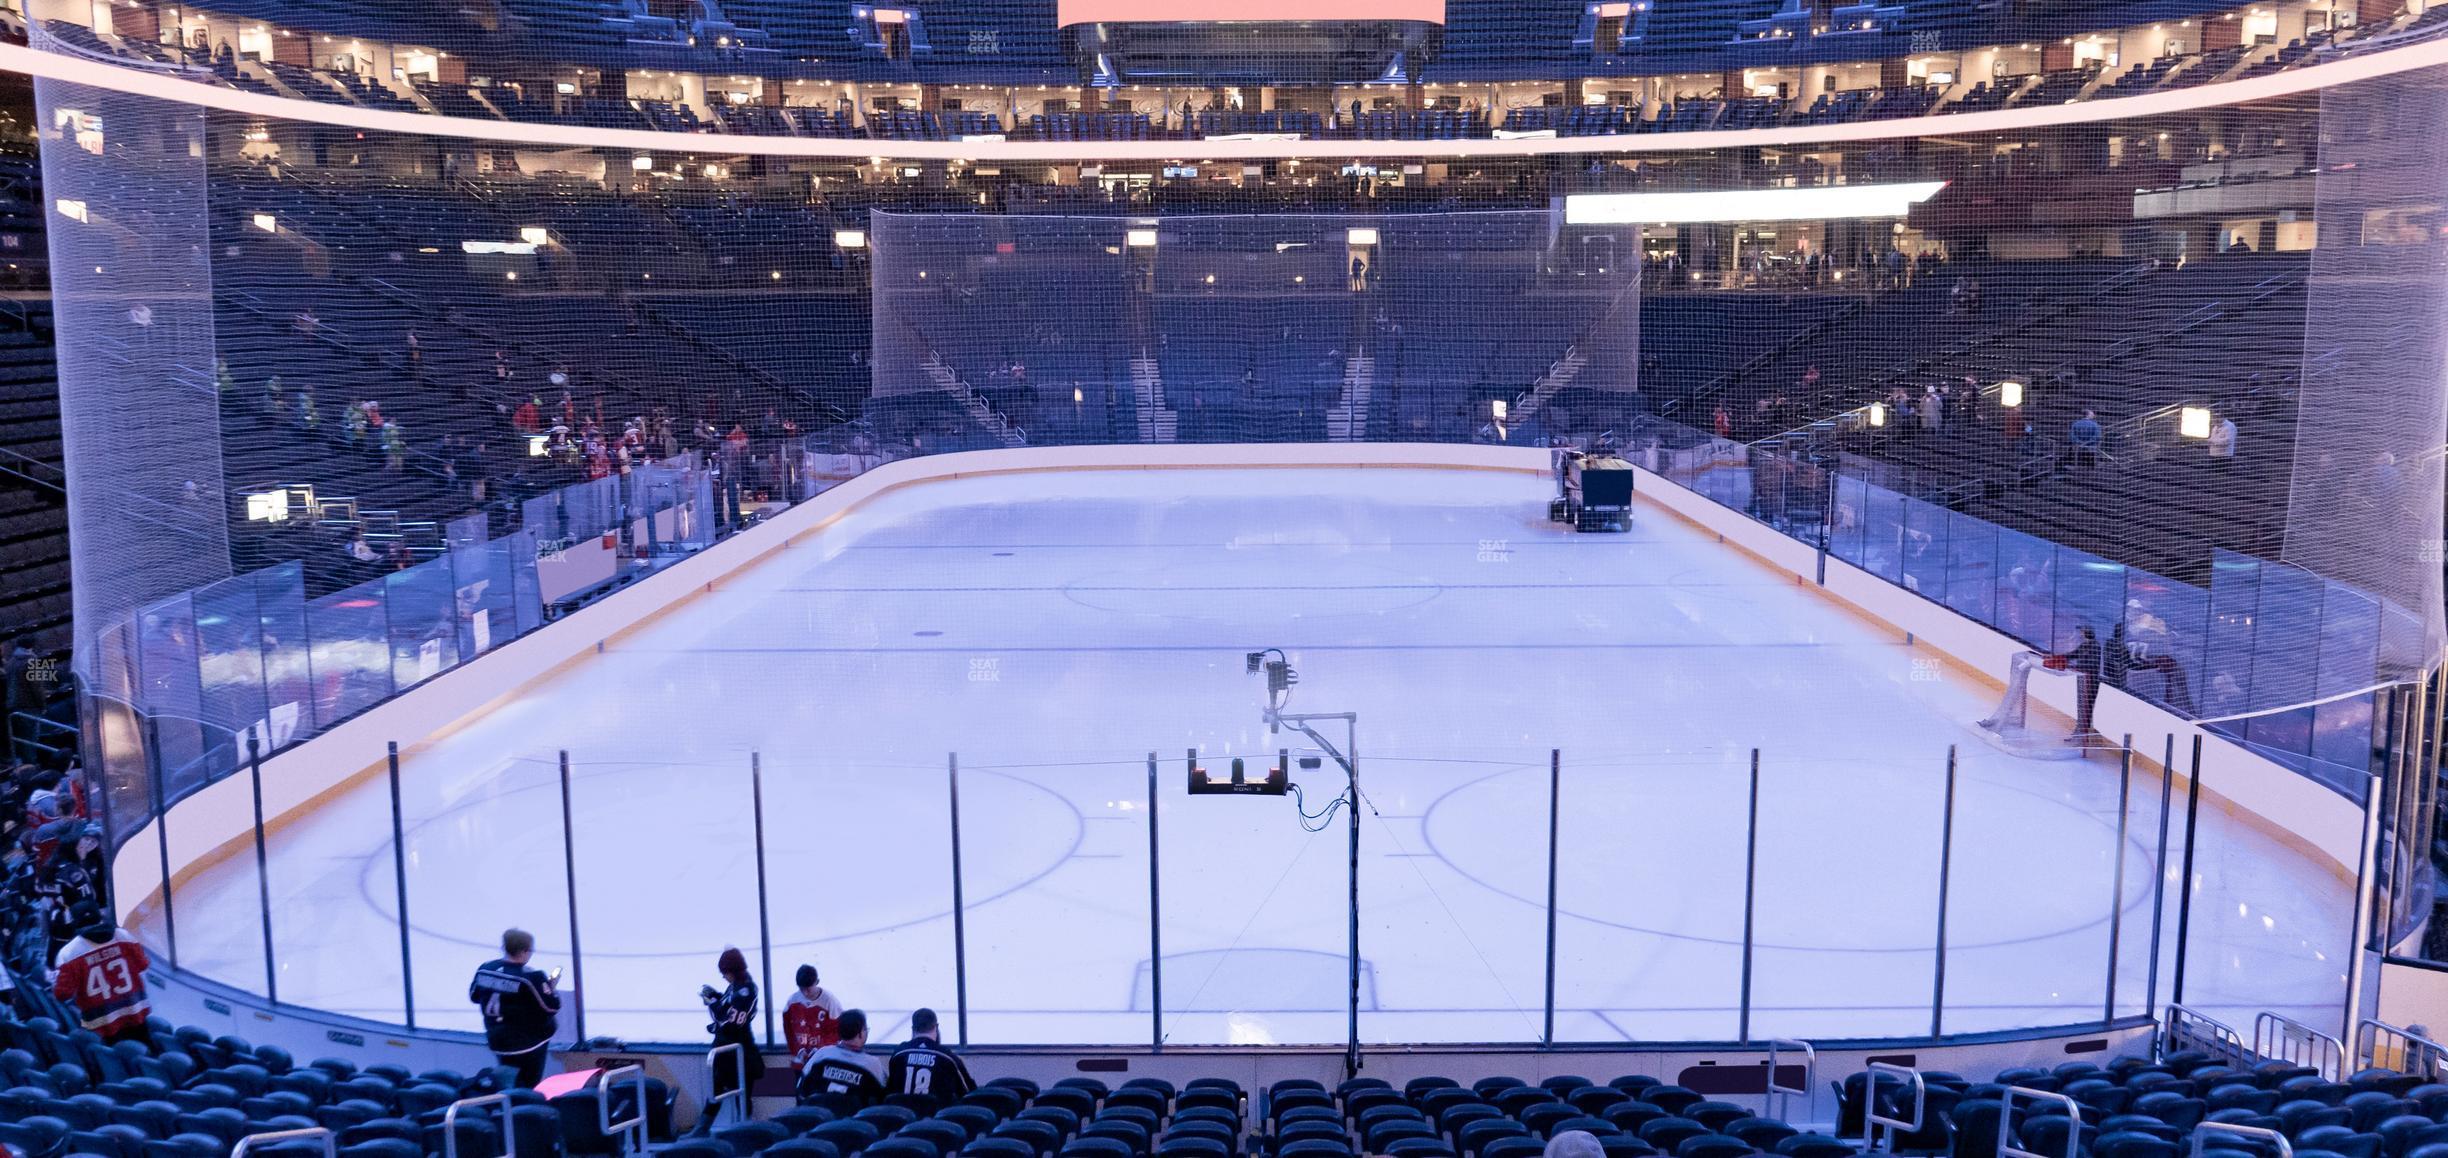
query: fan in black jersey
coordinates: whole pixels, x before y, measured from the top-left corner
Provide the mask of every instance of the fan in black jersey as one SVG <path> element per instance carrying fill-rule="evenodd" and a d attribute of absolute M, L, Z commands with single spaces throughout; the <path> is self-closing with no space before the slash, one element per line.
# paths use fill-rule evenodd
<path fill-rule="evenodd" d="M 883 1059 L 864 1054 L 869 1025 L 862 1009 L 845 1010 L 836 1021 L 839 1034 L 838 1041 L 813 1053 L 799 1075 L 796 1091 L 800 1103 L 821 1106 L 843 1117 L 880 1102 L 885 1094 L 886 1067 Z"/>
<path fill-rule="evenodd" d="M 557 1030 L 557 1013 L 561 1006 L 553 975 L 528 967 L 534 945 L 532 934 L 515 928 L 505 931 L 502 938 L 503 957 L 479 966 L 470 985 L 470 1000 L 481 1007 L 488 1045 L 501 1065 L 513 1069 L 517 1088 L 531 1088 L 541 1079 L 550 1041 Z"/>
<path fill-rule="evenodd" d="M 912 1039 L 898 1048 L 889 1060 L 886 1085 L 890 1093 L 931 1100 L 935 1106 L 947 1105 L 958 1101 L 975 1090 L 976 1085 L 962 1058 L 940 1045 L 939 1019 L 932 1009 L 922 1008 L 913 1013 L 911 1021 Z"/>

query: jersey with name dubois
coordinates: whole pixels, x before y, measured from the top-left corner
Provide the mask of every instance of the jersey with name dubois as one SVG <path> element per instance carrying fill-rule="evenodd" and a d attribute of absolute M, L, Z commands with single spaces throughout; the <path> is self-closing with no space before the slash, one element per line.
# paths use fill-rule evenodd
<path fill-rule="evenodd" d="M 949 1104 L 974 1091 L 975 1083 L 961 1058 L 932 1040 L 917 1038 L 901 1046 L 890 1058 L 886 1085 L 890 1092 L 932 1098 L 941 1104 Z"/>

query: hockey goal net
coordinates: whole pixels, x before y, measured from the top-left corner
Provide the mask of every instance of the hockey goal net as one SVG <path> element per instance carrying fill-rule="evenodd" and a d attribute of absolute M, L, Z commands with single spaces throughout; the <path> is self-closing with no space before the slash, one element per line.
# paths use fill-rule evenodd
<path fill-rule="evenodd" d="M 2032 703 L 2031 682 L 2035 674 L 2047 679 L 2071 678 L 2060 659 L 2035 651 L 2024 651 L 2012 656 L 2005 691 L 1996 709 L 1977 724 L 1984 738 L 1998 748 L 2026 758 L 2072 759 L 2082 755 L 2083 745 L 2072 722 L 2045 705 Z"/>

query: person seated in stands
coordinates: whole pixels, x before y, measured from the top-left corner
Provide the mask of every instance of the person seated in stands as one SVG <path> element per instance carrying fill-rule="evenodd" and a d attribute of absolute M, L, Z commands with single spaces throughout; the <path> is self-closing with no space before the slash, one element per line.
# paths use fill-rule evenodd
<path fill-rule="evenodd" d="M 844 1117 L 880 1102 L 885 1093 L 886 1067 L 884 1060 L 867 1055 L 864 1051 L 869 1030 L 867 1017 L 863 1010 L 844 1010 L 835 1022 L 837 1041 L 814 1052 L 803 1066 L 795 1090 L 800 1104 L 820 1106 Z"/>
<path fill-rule="evenodd" d="M 514 430 L 523 435 L 531 435 L 542 430 L 540 405 L 537 398 L 531 396 L 513 412 L 511 423 Z"/>
<path fill-rule="evenodd" d="M 957 1102 L 975 1090 L 977 1085 L 960 1056 L 941 1046 L 938 1015 L 930 1008 L 919 1008 L 911 1017 L 912 1039 L 895 1050 L 887 1066 L 886 1086 L 888 1093 L 932 1100 L 937 1106 Z"/>
<path fill-rule="evenodd" d="M 344 554 L 352 561 L 359 564 L 371 564 L 377 562 L 381 557 L 367 542 L 363 528 L 355 529 L 350 541 L 344 548 Z"/>

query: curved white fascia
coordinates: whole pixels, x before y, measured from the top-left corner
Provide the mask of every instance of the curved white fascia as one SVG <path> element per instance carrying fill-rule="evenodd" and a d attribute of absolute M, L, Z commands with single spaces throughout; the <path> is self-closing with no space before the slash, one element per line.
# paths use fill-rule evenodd
<path fill-rule="evenodd" d="M 661 132 L 543 123 L 480 120 L 344 106 L 248 92 L 184 79 L 176 73 L 123 66 L 79 56 L 0 43 L 0 70 L 254 116 L 381 132 L 449 137 L 548 147 L 808 158 L 1054 162 L 1085 160 L 1243 160 L 1362 157 L 1443 158 L 1661 153 L 1963 135 L 2114 121 L 2269 100 L 2448 63 L 2448 38 L 2435 38 L 2257 77 L 2132 96 L 2099 98 L 2061 105 L 1841 124 L 1587 137 L 1402 141 L 1260 139 L 1076 142 L 850 140 Z"/>

